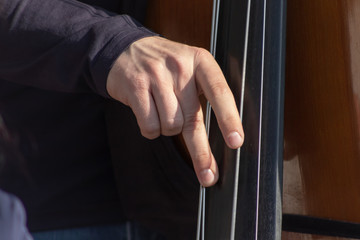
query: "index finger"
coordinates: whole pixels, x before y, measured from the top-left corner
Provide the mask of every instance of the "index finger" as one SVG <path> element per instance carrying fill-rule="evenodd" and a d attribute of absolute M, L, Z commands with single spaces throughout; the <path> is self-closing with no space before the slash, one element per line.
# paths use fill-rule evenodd
<path fill-rule="evenodd" d="M 210 148 L 203 119 L 202 109 L 198 98 L 197 97 L 197 93 L 194 81 L 192 84 L 194 86 L 186 88 L 182 92 L 182 94 L 178 95 L 181 107 L 183 111 L 184 119 L 184 123 L 182 133 L 184 140 L 191 157 L 196 174 L 201 184 L 206 187 L 213 185 L 217 181 L 218 177 L 218 170 L 216 162 Z"/>
<path fill-rule="evenodd" d="M 196 82 L 211 105 L 214 112 L 226 144 L 231 148 L 235 149 L 240 147 L 243 143 L 244 139 L 244 133 L 239 114 L 233 95 L 219 66 L 211 54 L 205 50 L 200 50 L 195 60 L 195 78 Z"/>

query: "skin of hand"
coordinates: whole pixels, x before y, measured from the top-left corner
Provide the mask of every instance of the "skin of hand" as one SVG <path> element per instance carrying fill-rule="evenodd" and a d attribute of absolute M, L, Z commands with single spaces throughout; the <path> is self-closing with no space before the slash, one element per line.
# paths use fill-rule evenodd
<path fill-rule="evenodd" d="M 178 43 L 157 36 L 143 38 L 134 42 L 116 60 L 107 78 L 107 91 L 111 97 L 130 107 L 134 113 L 143 136 L 149 139 L 157 138 L 161 134 L 167 136 L 182 134 L 192 160 L 197 177 L 201 184 L 206 187 L 213 185 L 218 179 L 218 170 L 216 162 L 210 148 L 205 128 L 201 107 L 198 95 L 203 94 L 210 103 L 215 114 L 224 139 L 228 146 L 233 149 L 239 148 L 242 144 L 244 139 L 244 133 L 238 111 L 231 91 L 228 86 L 221 70 L 213 57 L 207 50 Z"/>

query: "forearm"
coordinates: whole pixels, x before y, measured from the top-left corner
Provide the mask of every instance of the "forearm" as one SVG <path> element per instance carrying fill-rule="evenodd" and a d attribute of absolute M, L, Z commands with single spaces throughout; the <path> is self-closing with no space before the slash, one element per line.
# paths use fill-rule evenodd
<path fill-rule="evenodd" d="M 128 45 L 140 38 L 154 34 L 136 24 L 129 16 L 118 16 L 72 0 L 0 0 L 0 79 L 44 89 L 68 92 L 87 91 L 91 90 L 107 97 L 106 86 L 106 79 L 112 65 L 116 59 Z"/>

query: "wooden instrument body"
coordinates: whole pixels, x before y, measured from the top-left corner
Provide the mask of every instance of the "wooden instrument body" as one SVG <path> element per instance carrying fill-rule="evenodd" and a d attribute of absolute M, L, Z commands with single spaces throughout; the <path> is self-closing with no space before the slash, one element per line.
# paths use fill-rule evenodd
<path fill-rule="evenodd" d="M 283 50 L 286 44 L 285 132 L 283 209 L 285 214 L 296 214 L 356 222 L 360 222 L 360 163 L 359 159 L 360 83 L 360 0 L 288 0 L 286 11 L 284 5 L 276 5 L 275 1 L 267 0 L 267 7 L 271 9 L 266 16 L 267 24 L 283 27 L 283 29 L 267 28 L 268 36 L 277 36 L 275 42 L 266 46 L 265 58 L 267 62 L 264 75 L 278 80 L 274 83 L 268 79 L 263 85 L 264 89 L 274 89 L 263 96 L 263 106 L 262 129 L 258 128 L 260 119 L 256 112 L 260 108 L 257 82 L 261 69 L 257 68 L 261 63 L 254 57 L 260 55 L 259 48 L 260 31 L 263 23 L 256 15 L 252 16 L 254 31 L 250 33 L 248 74 L 251 85 L 246 85 L 244 116 L 246 139 L 245 145 L 241 152 L 242 157 L 247 155 L 247 159 L 241 160 L 237 236 L 241 239 L 267 239 L 279 239 L 281 230 L 281 204 L 282 156 L 282 98 L 281 65 Z M 148 27 L 170 39 L 188 44 L 209 48 L 211 23 L 212 1 L 206 0 L 189 1 L 179 0 L 149 0 L 148 19 Z M 227 78 L 235 80 L 230 83 L 236 96 L 242 91 L 239 81 L 242 76 L 244 35 L 244 25 L 247 1 L 227 1 L 222 2 L 228 12 L 221 13 L 225 23 L 220 26 L 220 44 L 223 52 L 217 52 L 218 59 Z M 223 177 L 215 188 L 232 188 L 233 186 L 224 187 L 226 181 L 233 180 L 233 176 L 225 171 L 233 164 L 231 160 L 222 160 L 237 155 L 225 147 L 217 130 L 212 130 L 211 144 L 217 158 L 221 160 L 220 170 Z M 228 226 L 229 216 L 219 209 L 208 213 L 206 222 L 218 214 L 217 222 Z M 284 232 L 282 239 L 319 239 L 314 237 Z M 218 224 L 208 234 L 214 237 L 227 236 Z M 287 35 L 286 42 L 280 37 L 284 35 L 284 12 L 287 11 Z M 258 172 L 259 163 L 254 163 L 253 159 L 260 149 L 264 155 L 260 159 L 261 168 Z M 216 196 L 206 202 L 214 210 L 219 203 Z M 260 182 L 260 199 L 254 188 Z M 252 12 L 259 14 L 263 9 L 253 7 Z M 260 217 L 256 220 L 253 211 L 258 211 Z M 258 0 L 256 6 L 260 6 L 266 1 Z M 269 43 L 275 37 L 268 37 Z M 280 65 L 273 65 L 276 60 Z M 241 99 L 236 97 L 239 104 Z"/>
<path fill-rule="evenodd" d="M 301 206 L 296 207 L 287 201 L 285 191 L 285 212 L 298 213 L 349 221 L 360 221 L 360 207 L 359 114 L 360 68 L 360 49 L 358 44 L 360 40 L 360 1 L 329 1 L 317 0 L 315 1 L 292 1 L 288 6 L 287 55 L 285 117 L 285 158 L 290 161 L 297 161 L 300 172 L 300 180 L 303 202 Z"/>
<path fill-rule="evenodd" d="M 318 0 L 300 1 L 288 1 L 287 31 L 285 127 L 284 198 L 284 213 L 298 214 L 330 219 L 360 223 L 360 168 L 359 129 L 360 57 L 360 1 L 353 0 L 335 1 Z M 314 239 L 309 236 L 295 236 L 285 232 L 283 239 Z M 320 239 L 333 239 L 329 237 Z"/>

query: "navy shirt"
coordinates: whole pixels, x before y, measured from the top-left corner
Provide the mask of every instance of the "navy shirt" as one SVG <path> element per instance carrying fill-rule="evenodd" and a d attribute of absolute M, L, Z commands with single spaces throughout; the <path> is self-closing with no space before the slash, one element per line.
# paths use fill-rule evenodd
<path fill-rule="evenodd" d="M 29 233 L 26 227 L 26 215 L 22 204 L 19 199 L 12 195 L 7 193 L 0 190 L 0 239 L 7 240 L 33 240 Z"/>
<path fill-rule="evenodd" d="M 0 177 L 0 187 L 18 196 L 23 202 L 28 213 L 28 223 L 31 231 L 45 230 L 124 221 L 124 216 L 116 189 L 109 151 L 104 113 L 104 104 L 109 97 L 106 91 L 106 81 L 108 73 L 114 61 L 128 45 L 140 38 L 155 35 L 126 15 L 118 15 L 71 0 L 0 0 L 0 112 L 6 124 L 16 137 L 21 160 L 8 159 Z M 114 3 L 113 8 L 120 6 Z"/>

